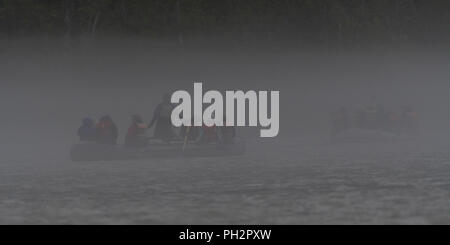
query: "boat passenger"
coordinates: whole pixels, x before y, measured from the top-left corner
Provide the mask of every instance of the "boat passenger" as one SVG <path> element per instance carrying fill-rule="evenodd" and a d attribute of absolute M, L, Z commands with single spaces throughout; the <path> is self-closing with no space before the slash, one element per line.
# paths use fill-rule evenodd
<path fill-rule="evenodd" d="M 97 136 L 97 142 L 103 144 L 109 144 L 114 145 L 117 143 L 118 133 L 117 127 L 110 116 L 105 116 L 101 118 L 99 122 L 96 126 Z"/>
<path fill-rule="evenodd" d="M 386 130 L 393 133 L 399 133 L 399 131 L 400 125 L 399 120 L 400 122 L 399 117 L 396 113 L 392 111 L 388 111 L 387 113 L 387 117 Z"/>
<path fill-rule="evenodd" d="M 156 124 L 154 132 L 154 137 L 162 140 L 168 142 L 174 139 L 175 135 L 172 129 L 171 115 L 173 108 L 173 106 L 170 101 L 170 94 L 165 94 L 162 98 L 162 100 L 155 109 L 152 120 L 147 128 L 151 128 L 155 124 Z"/>
<path fill-rule="evenodd" d="M 126 147 L 135 148 L 139 148 L 144 147 L 148 145 L 148 140 L 149 140 L 145 135 L 145 131 L 147 127 L 147 125 L 143 123 L 142 117 L 139 115 L 133 115 L 131 119 L 132 123 L 130 127 L 128 129 L 127 134 L 125 138 L 125 145 Z"/>
<path fill-rule="evenodd" d="M 79 137 L 79 140 L 83 142 L 89 142 L 96 141 L 96 131 L 94 122 L 92 118 L 87 117 L 82 120 L 82 124 L 78 130 L 77 133 Z"/>
<path fill-rule="evenodd" d="M 401 127 L 403 132 L 410 135 L 413 134 L 417 133 L 417 113 L 413 110 L 412 106 L 404 106 L 402 110 L 401 119 Z"/>
<path fill-rule="evenodd" d="M 219 142 L 219 138 L 218 131 L 216 126 L 209 126 L 203 125 L 201 129 L 200 134 L 197 141 L 202 144 L 215 143 Z"/>

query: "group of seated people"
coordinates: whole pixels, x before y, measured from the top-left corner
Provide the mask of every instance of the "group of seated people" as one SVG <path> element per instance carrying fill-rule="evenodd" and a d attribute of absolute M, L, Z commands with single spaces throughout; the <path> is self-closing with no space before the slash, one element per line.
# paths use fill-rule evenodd
<path fill-rule="evenodd" d="M 233 143 L 236 135 L 235 128 L 226 126 L 220 127 L 215 126 L 209 127 L 205 125 L 200 127 L 192 126 L 188 127 L 182 126 L 177 135 L 174 131 L 171 120 L 171 114 L 173 107 L 168 96 L 164 96 L 162 101 L 157 107 L 149 124 L 145 123 L 140 115 L 133 115 L 131 118 L 131 124 L 128 129 L 125 139 L 125 146 L 131 148 L 139 148 L 147 146 L 151 138 L 146 136 L 147 129 L 151 128 L 155 125 L 154 138 L 162 140 L 164 142 L 169 142 L 179 140 L 184 140 L 185 142 L 192 141 L 205 144 L 210 143 L 220 143 L 229 144 Z M 91 118 L 84 118 L 81 126 L 78 131 L 78 135 L 81 141 L 95 142 L 103 144 L 117 144 L 118 132 L 117 128 L 110 116 L 103 116 L 96 125 Z"/>
<path fill-rule="evenodd" d="M 417 132 L 417 114 L 411 106 L 403 106 L 399 114 L 389 110 L 385 110 L 385 106 L 379 104 L 374 106 L 359 107 L 350 112 L 346 107 L 342 107 L 333 113 L 332 118 L 332 134 L 333 136 L 345 130 L 354 128 L 374 130 L 379 130 L 393 133 L 414 134 Z"/>
<path fill-rule="evenodd" d="M 105 116 L 100 119 L 96 124 L 92 118 L 87 118 L 83 119 L 82 124 L 77 133 L 81 141 L 96 142 L 104 144 L 109 144 L 113 145 L 116 144 L 118 136 L 118 131 L 116 126 L 110 116 Z"/>

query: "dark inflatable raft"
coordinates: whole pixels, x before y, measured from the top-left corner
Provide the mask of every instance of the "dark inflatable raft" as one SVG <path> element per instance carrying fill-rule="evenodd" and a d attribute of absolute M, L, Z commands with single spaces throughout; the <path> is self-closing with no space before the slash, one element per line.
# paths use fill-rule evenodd
<path fill-rule="evenodd" d="M 108 145 L 104 145 L 96 143 L 82 143 L 73 145 L 70 151 L 70 156 L 73 161 L 110 161 L 127 160 L 152 158 L 195 157 L 211 157 L 232 156 L 243 155 L 245 152 L 245 143 L 241 140 L 237 140 L 232 144 L 204 144 L 188 143 L 183 151 L 183 142 L 177 142 L 168 144 L 158 143 L 153 143 L 148 146 L 149 147 L 137 149 L 131 148 L 126 148 L 122 146 Z"/>

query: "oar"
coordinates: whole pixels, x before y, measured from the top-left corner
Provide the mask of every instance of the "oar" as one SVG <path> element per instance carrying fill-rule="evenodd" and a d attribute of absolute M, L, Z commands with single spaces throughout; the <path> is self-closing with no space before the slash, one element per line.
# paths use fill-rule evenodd
<path fill-rule="evenodd" d="M 183 146 L 182 150 L 184 151 L 187 145 L 189 132 L 190 132 L 190 126 L 188 126 L 188 127 L 185 134 Z"/>

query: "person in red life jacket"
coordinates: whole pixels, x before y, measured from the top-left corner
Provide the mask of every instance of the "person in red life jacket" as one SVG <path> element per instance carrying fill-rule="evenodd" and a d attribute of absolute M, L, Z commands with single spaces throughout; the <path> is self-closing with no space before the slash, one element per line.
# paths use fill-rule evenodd
<path fill-rule="evenodd" d="M 170 101 L 170 94 L 165 94 L 162 98 L 161 102 L 156 108 L 154 112 L 152 120 L 147 128 L 151 128 L 156 122 L 154 133 L 154 137 L 162 140 L 166 142 L 169 142 L 175 138 L 176 138 L 175 133 L 173 132 L 171 119 L 171 115 L 173 108 L 173 106 Z"/>
<path fill-rule="evenodd" d="M 145 131 L 147 127 L 148 126 L 143 123 L 142 117 L 139 115 L 133 115 L 131 119 L 132 120 L 132 124 L 131 125 L 128 129 L 125 139 L 125 145 L 126 147 L 135 148 L 139 148 L 147 146 L 148 142 L 149 139 L 145 136 Z"/>
<path fill-rule="evenodd" d="M 96 126 L 97 138 L 97 142 L 103 144 L 109 144 L 114 145 L 117 143 L 118 133 L 117 127 L 110 116 L 105 116 L 101 118 L 99 122 Z"/>

